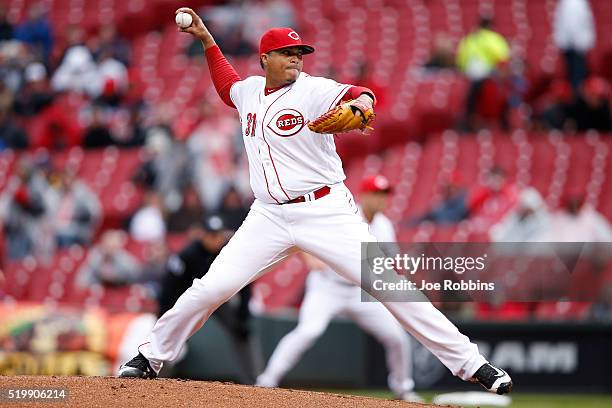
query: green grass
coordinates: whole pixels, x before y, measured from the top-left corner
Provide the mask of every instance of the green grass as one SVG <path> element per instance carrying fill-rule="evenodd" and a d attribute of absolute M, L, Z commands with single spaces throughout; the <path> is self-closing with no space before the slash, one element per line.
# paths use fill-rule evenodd
<path fill-rule="evenodd" d="M 612 407 L 612 394 L 542 394 L 520 393 L 511 394 L 512 400 L 511 408 L 607 408 Z M 385 390 L 359 390 L 337 389 L 319 389 L 316 391 L 321 391 L 344 394 L 365 396 L 388 399 L 393 397 L 391 393 Z M 419 394 L 429 403 L 436 394 L 431 392 L 423 392 Z"/>

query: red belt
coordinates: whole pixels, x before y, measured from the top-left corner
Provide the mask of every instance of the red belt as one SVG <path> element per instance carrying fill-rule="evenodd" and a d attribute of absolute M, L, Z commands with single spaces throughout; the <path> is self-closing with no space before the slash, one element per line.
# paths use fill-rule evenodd
<path fill-rule="evenodd" d="M 302 196 L 295 198 L 282 204 L 302 203 L 308 201 L 313 201 L 321 198 L 327 195 L 331 192 L 331 188 L 328 186 L 324 186 L 324 187 Z"/>

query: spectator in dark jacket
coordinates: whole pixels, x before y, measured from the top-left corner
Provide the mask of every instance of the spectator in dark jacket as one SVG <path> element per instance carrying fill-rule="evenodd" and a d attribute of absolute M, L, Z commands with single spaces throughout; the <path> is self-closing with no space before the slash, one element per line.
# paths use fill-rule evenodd
<path fill-rule="evenodd" d="M 90 148 L 97 148 L 109 146 L 115 144 L 115 140 L 108 124 L 105 118 L 105 113 L 103 107 L 97 104 L 93 104 L 91 111 L 91 120 L 83 135 L 83 146 Z"/>
<path fill-rule="evenodd" d="M 28 139 L 25 131 L 13 123 L 10 116 L 6 110 L 0 108 L 0 151 L 5 148 L 18 149 L 26 149 L 28 146 Z"/>
<path fill-rule="evenodd" d="M 604 132 L 612 130 L 612 119 L 610 110 L 609 95 L 609 84 L 603 78 L 595 77 L 591 77 L 582 84 L 581 93 L 573 107 L 570 108 L 569 113 L 570 128 L 574 128 L 578 131 L 584 131 L 592 129 Z"/>
<path fill-rule="evenodd" d="M 414 220 L 412 224 L 416 224 L 427 221 L 439 224 L 451 224 L 456 223 L 468 217 L 469 212 L 467 206 L 467 190 L 455 182 L 451 181 L 442 187 L 442 200 L 428 212 Z"/>
<path fill-rule="evenodd" d="M 30 63 L 25 69 L 24 74 L 25 85 L 16 95 L 14 103 L 14 112 L 22 116 L 29 117 L 35 116 L 53 103 L 53 94 L 49 87 L 46 69 L 42 63 L 38 62 Z"/>
<path fill-rule="evenodd" d="M 237 230 L 245 219 L 248 213 L 248 208 L 244 205 L 243 200 L 239 192 L 234 186 L 230 186 L 227 190 L 223 197 L 220 210 L 219 211 L 231 230 Z"/>
<path fill-rule="evenodd" d="M 169 215 L 167 220 L 168 232 L 184 232 L 188 231 L 195 226 L 199 224 L 205 215 L 205 209 L 200 201 L 197 193 L 193 187 L 189 186 L 183 191 L 182 198 L 182 203 L 179 209 Z"/>

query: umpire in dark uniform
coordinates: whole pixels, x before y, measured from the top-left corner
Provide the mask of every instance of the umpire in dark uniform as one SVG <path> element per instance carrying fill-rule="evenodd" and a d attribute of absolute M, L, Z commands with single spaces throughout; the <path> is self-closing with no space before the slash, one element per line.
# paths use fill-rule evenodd
<path fill-rule="evenodd" d="M 162 281 L 161 290 L 159 298 L 159 317 L 173 306 L 178 298 L 192 285 L 193 280 L 203 277 L 210 267 L 214 260 L 231 236 L 233 232 L 221 215 L 212 215 L 205 218 L 200 229 L 195 232 L 195 238 L 184 247 L 180 252 L 169 257 L 167 264 L 167 272 Z M 250 314 L 248 307 L 251 293 L 250 285 L 246 285 L 234 298 L 217 309 L 213 315 L 230 337 L 238 354 L 238 359 L 242 366 L 239 381 L 245 384 L 253 384 L 262 364 L 262 360 L 256 343 L 252 337 L 249 326 Z"/>

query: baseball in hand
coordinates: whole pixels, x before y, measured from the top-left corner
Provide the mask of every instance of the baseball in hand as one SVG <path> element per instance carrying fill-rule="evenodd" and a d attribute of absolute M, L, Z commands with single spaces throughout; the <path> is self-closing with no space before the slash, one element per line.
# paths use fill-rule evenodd
<path fill-rule="evenodd" d="M 176 14 L 175 20 L 177 25 L 181 28 L 187 28 L 191 25 L 193 20 L 191 15 L 189 13 L 183 12 L 178 12 L 180 13 Z"/>

